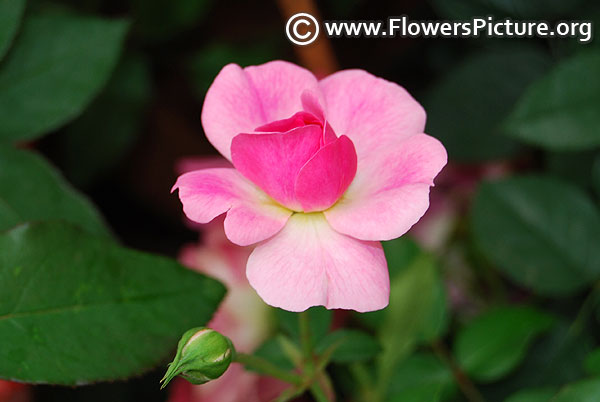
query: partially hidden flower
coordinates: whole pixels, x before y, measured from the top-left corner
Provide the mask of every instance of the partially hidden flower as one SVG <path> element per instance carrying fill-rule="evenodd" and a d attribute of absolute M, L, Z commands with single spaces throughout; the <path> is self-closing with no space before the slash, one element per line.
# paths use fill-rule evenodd
<path fill-rule="evenodd" d="M 28 402 L 33 399 L 30 390 L 31 386 L 26 384 L 3 380 L 0 380 L 0 402 Z"/>
<path fill-rule="evenodd" d="M 436 180 L 438 189 L 431 197 L 428 213 L 411 229 L 410 233 L 419 244 L 427 250 L 442 254 L 447 252 L 446 248 L 460 220 L 465 218 L 478 184 L 483 180 L 497 179 L 506 176 L 510 171 L 510 165 L 506 162 L 495 162 L 483 164 L 464 166 L 449 164 Z"/>
<path fill-rule="evenodd" d="M 268 337 L 270 330 L 270 323 L 269 308 L 263 303 L 250 286 L 245 276 L 245 265 L 251 251 L 250 247 L 242 247 L 229 243 L 224 235 L 223 230 L 211 224 L 204 232 L 204 240 L 202 245 L 188 245 L 181 250 L 179 259 L 184 265 L 218 279 L 227 286 L 227 294 L 208 326 L 228 336 L 233 342 L 237 350 L 246 353 L 251 353 Z"/>
<path fill-rule="evenodd" d="M 229 240 L 242 246 L 258 243 L 248 260 L 246 274 L 251 285 L 266 303 L 292 311 L 302 311 L 314 305 L 357 310 L 361 312 L 381 309 L 389 303 L 389 279 L 386 261 L 379 241 L 402 236 L 427 211 L 430 186 L 447 160 L 446 151 L 439 141 L 423 133 L 426 119 L 424 110 L 402 87 L 360 70 L 341 71 L 319 81 L 309 71 L 287 62 L 275 61 L 263 65 L 244 68 L 231 64 L 222 69 L 207 93 L 202 112 L 202 123 L 208 140 L 234 167 L 201 169 L 180 176 L 173 189 L 178 189 L 186 217 L 196 222 L 205 223 L 226 212 L 224 227 Z"/>
<path fill-rule="evenodd" d="M 252 248 L 238 246 L 228 241 L 224 233 L 222 219 L 217 219 L 209 224 L 194 226 L 201 230 L 202 242 L 185 245 L 179 255 L 180 262 L 190 268 L 216 278 L 227 286 L 227 294 L 208 326 L 225 335 L 232 341 L 237 351 L 251 354 L 269 336 L 271 320 L 269 309 L 261 300 L 250 286 L 245 275 L 245 266 Z M 238 364 L 232 364 L 222 376 L 201 386 L 195 386 L 182 379 L 176 379 L 170 387 L 169 402 L 256 402 L 273 399 L 289 385 L 286 383 L 248 371 Z M 190 159 L 179 162 L 179 170 L 184 171 L 223 165 L 224 158 L 220 161 L 205 159 Z"/>

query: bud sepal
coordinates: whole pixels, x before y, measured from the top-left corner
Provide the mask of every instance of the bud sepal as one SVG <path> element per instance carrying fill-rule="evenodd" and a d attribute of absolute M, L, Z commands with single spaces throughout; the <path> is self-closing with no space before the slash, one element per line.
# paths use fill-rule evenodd
<path fill-rule="evenodd" d="M 179 375 L 191 383 L 197 385 L 202 384 L 220 377 L 228 368 L 232 360 L 235 350 L 231 341 L 225 336 L 209 328 L 203 327 L 199 327 L 187 330 L 179 341 L 176 355 L 173 361 L 169 365 L 167 372 L 161 381 L 161 389 L 165 387 L 173 378 Z"/>

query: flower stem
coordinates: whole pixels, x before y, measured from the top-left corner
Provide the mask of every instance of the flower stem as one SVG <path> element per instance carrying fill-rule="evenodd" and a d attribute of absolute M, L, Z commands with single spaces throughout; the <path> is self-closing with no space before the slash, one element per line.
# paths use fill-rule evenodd
<path fill-rule="evenodd" d="M 305 387 L 299 386 L 301 387 L 291 387 L 283 391 L 275 400 L 275 402 L 287 402 L 292 400 L 303 394 L 305 391 Z"/>
<path fill-rule="evenodd" d="M 459 387 L 469 402 L 485 402 L 485 399 L 479 391 L 454 360 L 454 359 L 446 347 L 441 341 L 437 340 L 432 343 L 432 347 L 434 352 L 450 369 Z"/>
<path fill-rule="evenodd" d="M 248 368 L 261 374 L 280 379 L 281 380 L 292 384 L 298 386 L 302 384 L 302 378 L 296 374 L 284 370 L 276 366 L 268 361 L 253 355 L 241 353 L 236 353 L 234 360 Z"/>
<path fill-rule="evenodd" d="M 331 400 L 323 389 L 322 385 L 319 380 L 319 377 L 323 371 L 324 367 L 319 369 L 315 364 L 314 346 L 311 333 L 309 316 L 307 311 L 298 314 L 301 347 L 303 355 L 303 378 L 308 382 L 311 393 L 317 402 L 327 402 Z"/>
<path fill-rule="evenodd" d="M 330 400 L 323 389 L 322 388 L 318 381 L 315 381 L 311 384 L 310 389 L 311 393 L 314 398 L 317 402 L 329 402 Z"/>
<path fill-rule="evenodd" d="M 366 367 L 360 363 L 352 363 L 349 367 L 351 373 L 354 380 L 356 380 L 359 390 L 361 396 L 360 400 L 363 402 L 379 402 L 381 399 L 378 392 L 372 385 L 374 383 L 372 378 Z"/>

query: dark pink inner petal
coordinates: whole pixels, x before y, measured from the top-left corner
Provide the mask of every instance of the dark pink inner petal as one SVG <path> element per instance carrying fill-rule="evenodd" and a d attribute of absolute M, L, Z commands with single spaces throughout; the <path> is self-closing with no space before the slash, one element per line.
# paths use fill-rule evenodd
<path fill-rule="evenodd" d="M 321 145 L 322 146 L 326 145 L 334 141 L 338 138 L 335 133 L 331 126 L 326 122 L 325 121 L 325 126 L 323 130 L 323 133 Z"/>
<path fill-rule="evenodd" d="M 258 132 L 283 133 L 292 130 L 292 129 L 308 125 L 322 125 L 319 119 L 312 114 L 307 112 L 302 111 L 295 114 L 289 118 L 276 121 L 266 124 L 256 128 L 255 131 Z"/>
<path fill-rule="evenodd" d="M 297 177 L 295 185 L 295 194 L 305 212 L 310 212 L 324 210 L 332 206 L 346 190 L 354 178 L 357 170 L 357 155 L 352 141 L 346 136 L 341 136 L 334 141 L 323 147 L 302 167 Z"/>
<path fill-rule="evenodd" d="M 258 186 L 274 199 L 283 205 L 293 210 L 300 211 L 302 207 L 296 198 L 294 189 L 296 178 L 300 170 L 313 155 L 319 150 L 322 137 L 322 127 L 317 125 L 310 125 L 296 128 L 286 133 L 252 134 L 240 134 L 233 138 L 231 149 L 232 160 L 235 167 L 239 172 Z"/>

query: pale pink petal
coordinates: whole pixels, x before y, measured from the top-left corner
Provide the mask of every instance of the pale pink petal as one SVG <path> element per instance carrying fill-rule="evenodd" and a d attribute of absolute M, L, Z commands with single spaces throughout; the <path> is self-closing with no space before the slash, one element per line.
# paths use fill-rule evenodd
<path fill-rule="evenodd" d="M 252 252 L 247 265 L 247 275 L 250 283 L 265 302 L 270 305 L 292 311 L 302 311 L 312 306 L 323 305 L 331 309 L 336 308 L 351 309 L 361 312 L 377 310 L 387 306 L 389 295 L 389 279 L 386 262 L 381 246 L 378 242 L 361 241 L 339 233 L 333 230 L 324 218 L 322 213 L 305 214 L 299 213 L 291 216 L 285 227 L 277 235 L 261 244 Z"/>
<path fill-rule="evenodd" d="M 297 128 L 287 133 L 253 134 L 240 134 L 233 139 L 231 148 L 233 163 L 237 170 L 277 201 L 289 208 L 300 211 L 300 205 L 296 199 L 294 191 L 295 180 L 301 168 L 319 149 L 322 130 L 321 126 L 310 125 Z"/>
<path fill-rule="evenodd" d="M 301 95 L 301 102 L 304 110 L 310 113 L 318 118 L 321 123 L 324 123 L 326 119 L 324 110 L 321 104 L 320 104 L 318 95 L 311 91 L 305 90 Z"/>
<path fill-rule="evenodd" d="M 356 177 L 342 198 L 324 214 L 333 228 L 337 231 L 362 240 L 389 240 L 403 235 L 422 217 L 429 205 L 429 189 L 433 184 L 433 179 L 448 161 L 446 151 L 439 141 L 425 134 L 418 134 L 390 145 L 385 149 L 381 149 L 376 158 L 372 158 L 371 163 L 362 166 L 359 160 Z"/>
<path fill-rule="evenodd" d="M 305 212 L 324 210 L 332 206 L 346 190 L 355 176 L 357 167 L 357 159 L 355 150 L 351 140 L 347 136 L 343 136 L 330 143 L 319 150 L 301 169 L 296 179 L 295 188 L 296 196 Z"/>
<path fill-rule="evenodd" d="M 227 238 L 234 243 L 240 246 L 246 246 L 254 244 L 272 236 L 280 230 L 285 224 L 292 211 L 282 207 L 266 197 L 262 199 L 255 199 L 251 201 L 244 199 L 239 203 L 234 205 L 227 213 L 224 223 L 224 228 Z"/>
<path fill-rule="evenodd" d="M 311 91 L 320 97 L 319 83 L 314 75 L 308 70 L 289 62 L 281 61 L 273 61 L 262 65 L 256 66 L 251 66 L 244 69 L 258 96 L 263 112 L 265 123 L 286 118 L 299 111 L 303 110 L 301 100 L 301 96 L 304 91 Z"/>
<path fill-rule="evenodd" d="M 206 136 L 213 146 L 227 159 L 231 159 L 230 152 L 230 145 L 233 138 L 238 134 L 252 132 L 255 128 L 276 120 L 287 118 L 302 110 L 301 95 L 304 90 L 308 89 L 319 93 L 318 83 L 315 77 L 307 70 L 288 62 L 280 61 L 274 61 L 262 65 L 248 67 L 244 69 L 232 63 L 224 67 L 214 80 L 206 95 L 202 111 L 202 123 Z"/>
<path fill-rule="evenodd" d="M 202 124 L 207 138 L 216 149 L 226 158 L 230 160 L 230 144 L 234 136 L 243 132 L 251 132 L 257 127 L 267 122 L 264 115 L 261 103 L 255 89 L 249 80 L 246 73 L 239 65 L 229 64 L 222 69 L 207 92 L 203 106 L 201 116 Z"/>
<path fill-rule="evenodd" d="M 230 168 L 215 168 L 199 170 L 180 175 L 172 191 L 178 189 L 184 212 L 190 220 L 200 223 L 206 223 L 223 213 L 228 212 L 225 222 L 225 231 L 228 238 L 233 242 L 239 245 L 249 245 L 271 237 L 284 226 L 291 212 L 279 206 L 234 169 Z"/>
<path fill-rule="evenodd" d="M 325 107 L 327 111 L 327 120 L 338 135 L 347 135 L 353 142 L 356 148 L 359 160 L 368 157 L 376 149 L 390 142 L 394 142 L 424 131 L 426 116 L 424 110 L 405 89 L 396 84 L 374 76 L 362 70 L 345 70 L 333 74 L 319 82 L 325 101 Z"/>

